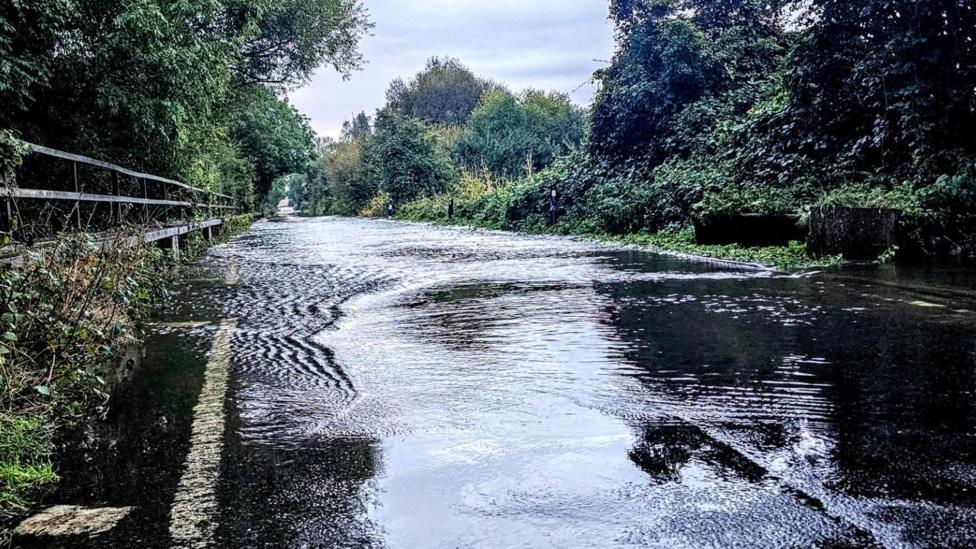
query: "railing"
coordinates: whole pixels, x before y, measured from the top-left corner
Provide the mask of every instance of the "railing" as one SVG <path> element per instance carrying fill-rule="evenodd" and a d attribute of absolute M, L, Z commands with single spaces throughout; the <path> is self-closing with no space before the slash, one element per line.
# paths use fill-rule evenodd
<path fill-rule="evenodd" d="M 5 208 L 0 209 L 0 228 L 14 240 L 30 242 L 63 230 L 107 230 L 127 224 L 137 224 L 156 229 L 147 234 L 171 236 L 186 233 L 191 225 L 208 228 L 219 224 L 220 215 L 241 210 L 240 203 L 232 196 L 195 187 L 175 180 L 131 170 L 118 165 L 29 143 L 31 153 L 18 174 L 18 186 L 0 188 L 0 198 L 4 199 Z M 54 158 L 66 171 L 48 162 L 43 165 L 31 165 L 28 161 L 40 157 Z M 81 177 L 80 170 L 97 170 L 89 177 Z M 201 213 L 207 218 L 200 222 Z"/>

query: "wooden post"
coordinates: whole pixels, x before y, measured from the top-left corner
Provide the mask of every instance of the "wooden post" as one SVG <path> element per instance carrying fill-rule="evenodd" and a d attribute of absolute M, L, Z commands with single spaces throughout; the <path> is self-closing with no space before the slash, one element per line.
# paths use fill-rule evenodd
<path fill-rule="evenodd" d="M 179 235 L 173 235 L 171 241 L 172 253 L 174 260 L 179 260 L 179 256 L 180 252 L 179 247 Z"/>
<path fill-rule="evenodd" d="M 206 229 L 206 237 L 208 242 L 212 242 L 213 240 L 212 226 L 208 226 Z"/>

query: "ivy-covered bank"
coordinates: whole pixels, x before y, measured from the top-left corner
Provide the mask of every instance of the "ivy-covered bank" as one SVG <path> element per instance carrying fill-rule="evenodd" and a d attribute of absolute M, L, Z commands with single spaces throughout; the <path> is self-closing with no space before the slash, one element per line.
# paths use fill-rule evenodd
<path fill-rule="evenodd" d="M 757 264 L 788 270 L 833 266 L 842 262 L 839 256 L 816 258 L 810 256 L 801 242 L 792 242 L 786 246 L 744 247 L 733 244 L 725 245 L 702 245 L 695 242 L 694 233 L 690 229 L 652 233 L 643 231 L 617 233 L 606 230 L 592 216 L 567 214 L 566 209 L 572 210 L 572 204 L 565 204 L 560 208 L 563 214 L 554 226 L 549 224 L 546 213 L 546 196 L 545 175 L 510 183 L 498 183 L 466 174 L 451 192 L 428 198 L 423 198 L 401 205 L 396 213 L 396 219 L 451 225 L 461 225 L 497 230 L 506 230 L 536 234 L 573 235 L 646 247 L 656 251 L 671 252 Z M 385 204 L 375 204 L 360 213 L 365 216 L 381 215 L 387 209 Z M 448 217 L 453 200 L 453 215 Z"/>
<path fill-rule="evenodd" d="M 86 234 L 65 234 L 50 247 L 26 253 L 22 262 L 0 264 L 0 455 L 0 525 L 27 511 L 31 503 L 58 480 L 54 454 L 59 438 L 105 416 L 113 387 L 120 383 L 120 367 L 126 350 L 139 347 L 143 325 L 154 309 L 162 305 L 169 283 L 175 275 L 176 260 L 166 251 L 157 246 L 122 247 L 102 253 Z M 248 214 L 226 218 L 217 240 L 225 240 L 248 229 L 254 217 Z M 208 246 L 197 230 L 185 245 L 181 260 L 188 260 L 204 252 Z"/>

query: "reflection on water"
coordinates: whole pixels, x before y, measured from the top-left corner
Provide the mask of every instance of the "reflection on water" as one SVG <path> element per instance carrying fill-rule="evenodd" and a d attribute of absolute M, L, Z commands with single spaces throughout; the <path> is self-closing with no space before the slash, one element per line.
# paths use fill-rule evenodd
<path fill-rule="evenodd" d="M 862 271 L 790 277 L 665 257 L 628 249 L 568 240 L 375 221 L 323 218 L 258 223 L 248 236 L 216 249 L 200 268 L 219 271 L 231 262 L 239 265 L 239 284 L 230 290 L 192 284 L 177 308 L 185 321 L 214 306 L 222 309 L 204 316 L 236 316 L 241 328 L 235 337 L 230 417 L 220 483 L 219 541 L 228 546 L 389 546 L 393 547 L 658 545 L 662 546 L 963 545 L 976 544 L 973 370 L 976 365 L 976 306 L 966 292 L 946 291 L 945 280 L 959 279 L 959 272 L 923 280 L 904 273 Z M 941 283 L 937 292 L 925 290 L 931 279 Z"/>

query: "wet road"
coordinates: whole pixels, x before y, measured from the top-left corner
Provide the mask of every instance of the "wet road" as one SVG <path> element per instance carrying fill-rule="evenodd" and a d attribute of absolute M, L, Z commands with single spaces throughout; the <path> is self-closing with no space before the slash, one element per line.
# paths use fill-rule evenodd
<path fill-rule="evenodd" d="M 908 290 L 889 284 L 901 274 L 862 272 L 785 277 L 583 242 L 375 221 L 325 218 L 262 223 L 191 268 L 166 320 L 207 322 L 157 328 L 137 379 L 116 396 L 105 444 L 62 466 L 65 483 L 55 503 L 135 507 L 117 528 L 94 539 L 60 538 L 59 545 L 171 545 L 170 512 L 185 475 L 196 402 L 219 321 L 235 319 L 214 507 L 206 512 L 208 538 L 194 541 L 219 546 L 395 547 L 830 546 L 976 545 L 976 373 L 976 304 L 967 292 Z M 955 282 L 966 275 L 939 273 Z"/>

